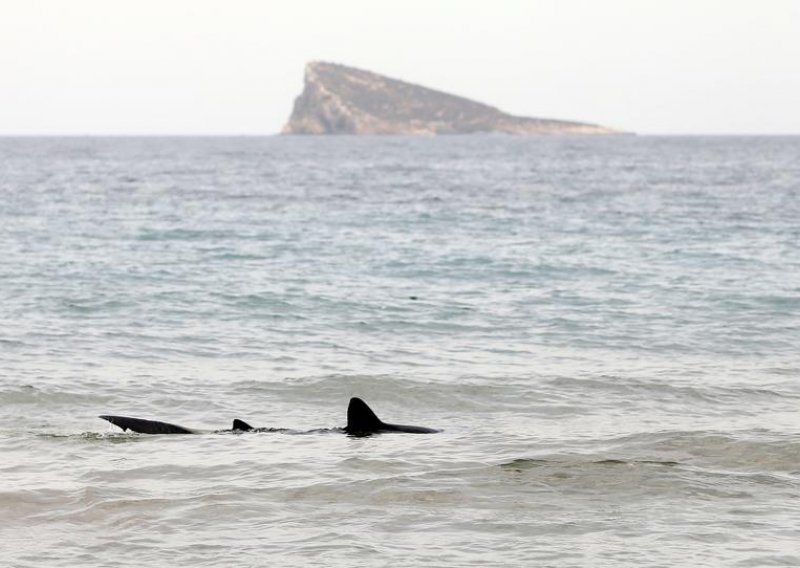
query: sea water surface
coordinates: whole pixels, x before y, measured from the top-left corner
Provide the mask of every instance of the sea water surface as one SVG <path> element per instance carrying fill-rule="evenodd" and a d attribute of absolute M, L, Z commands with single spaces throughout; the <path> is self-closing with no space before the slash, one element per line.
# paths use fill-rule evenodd
<path fill-rule="evenodd" d="M 476 137 L 4 138 L 0 144 L 0 567 L 442 566 L 800 566 L 800 137 Z M 349 397 L 362 396 L 385 421 L 442 428 L 440 434 L 354 437 L 323 429 L 343 426 Z M 163 420 L 206 431 L 192 436 L 126 434 L 96 416 L 116 414 Z M 225 433 L 233 418 L 289 432 Z"/>

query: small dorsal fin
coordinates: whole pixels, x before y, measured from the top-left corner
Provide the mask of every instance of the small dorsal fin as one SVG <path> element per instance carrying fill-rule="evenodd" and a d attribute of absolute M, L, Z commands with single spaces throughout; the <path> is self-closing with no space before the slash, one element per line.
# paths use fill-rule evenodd
<path fill-rule="evenodd" d="M 347 412 L 347 424 L 345 431 L 350 434 L 357 435 L 361 435 L 373 433 L 379 430 L 383 427 L 383 423 L 366 403 L 359 398 L 354 397 L 350 399 Z"/>
<path fill-rule="evenodd" d="M 236 431 L 250 431 L 254 429 L 254 428 L 245 422 L 239 419 L 234 419 L 233 422 L 232 429 Z"/>

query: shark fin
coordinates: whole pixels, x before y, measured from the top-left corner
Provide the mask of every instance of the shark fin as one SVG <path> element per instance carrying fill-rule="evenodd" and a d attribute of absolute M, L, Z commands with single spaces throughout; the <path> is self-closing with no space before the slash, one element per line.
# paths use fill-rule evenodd
<path fill-rule="evenodd" d="M 237 431 L 250 431 L 254 429 L 251 425 L 239 419 L 234 419 L 233 421 L 232 430 Z"/>
<path fill-rule="evenodd" d="M 99 418 L 106 420 L 122 429 L 144 434 L 190 434 L 194 433 L 191 429 L 168 423 L 137 418 L 118 416 L 101 415 Z"/>
<path fill-rule="evenodd" d="M 368 435 L 379 431 L 383 428 L 383 423 L 366 403 L 360 398 L 354 397 L 350 399 L 347 411 L 347 425 L 344 430 L 349 434 L 354 435 Z"/>
<path fill-rule="evenodd" d="M 359 398 L 353 397 L 350 401 L 347 413 L 347 425 L 344 430 L 348 434 L 354 436 L 368 436 L 376 433 L 385 432 L 393 432 L 414 433 L 423 434 L 440 432 L 440 430 L 425 427 L 383 423 L 365 402 Z"/>

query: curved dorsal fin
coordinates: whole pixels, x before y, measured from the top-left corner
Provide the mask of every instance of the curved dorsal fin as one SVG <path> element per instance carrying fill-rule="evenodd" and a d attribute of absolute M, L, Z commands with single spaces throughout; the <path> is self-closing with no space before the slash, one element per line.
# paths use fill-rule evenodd
<path fill-rule="evenodd" d="M 350 434 L 360 435 L 373 433 L 381 429 L 384 425 L 383 423 L 364 401 L 356 397 L 350 399 L 347 412 L 347 424 L 345 431 Z"/>
<path fill-rule="evenodd" d="M 254 428 L 245 422 L 239 419 L 234 419 L 233 422 L 232 429 L 236 431 L 250 431 L 254 429 Z"/>

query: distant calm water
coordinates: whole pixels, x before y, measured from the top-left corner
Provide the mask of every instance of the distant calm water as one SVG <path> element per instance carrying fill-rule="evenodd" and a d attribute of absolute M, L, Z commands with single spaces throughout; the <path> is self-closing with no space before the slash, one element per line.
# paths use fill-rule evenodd
<path fill-rule="evenodd" d="M 799 566 L 800 554 L 800 138 L 606 137 L 473 137 L 433 138 L 0 138 L 0 567 L 481 566 Z M 442 434 L 351 438 L 335 432 L 298 432 L 344 425 L 347 400 L 360 395 L 387 421 L 443 428 Z M 161 419 L 211 432 L 196 436 L 127 435 L 97 418 L 98 413 Z M 212 434 L 238 416 L 254 425 L 294 429 L 296 433 Z"/>

